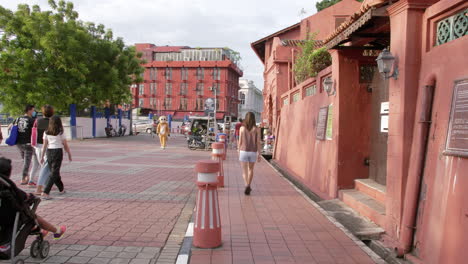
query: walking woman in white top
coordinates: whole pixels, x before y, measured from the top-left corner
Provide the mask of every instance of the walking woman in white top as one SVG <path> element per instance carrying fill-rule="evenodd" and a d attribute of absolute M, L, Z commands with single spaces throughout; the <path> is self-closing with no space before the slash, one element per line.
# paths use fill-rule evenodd
<path fill-rule="evenodd" d="M 64 135 L 64 131 L 61 119 L 57 116 L 50 117 L 49 126 L 43 137 L 43 149 L 41 159 L 41 163 L 44 163 L 44 155 L 47 154 L 47 161 L 51 172 L 49 180 L 41 196 L 46 200 L 50 198 L 49 194 L 52 187 L 55 184 L 58 188 L 61 194 L 65 193 L 64 185 L 61 179 L 60 170 L 63 158 L 63 148 L 68 154 L 69 161 L 73 161 L 72 160 L 70 149 Z"/>

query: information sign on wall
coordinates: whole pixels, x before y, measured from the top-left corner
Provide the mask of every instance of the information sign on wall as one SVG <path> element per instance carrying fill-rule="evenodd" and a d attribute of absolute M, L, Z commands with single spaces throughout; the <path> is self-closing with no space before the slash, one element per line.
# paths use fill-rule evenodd
<path fill-rule="evenodd" d="M 464 79 L 455 81 L 455 86 L 453 92 L 451 108 L 448 131 L 447 135 L 446 148 L 444 154 L 464 157 L 468 157 L 468 79 Z"/>
<path fill-rule="evenodd" d="M 324 107 L 322 107 L 319 109 L 317 122 L 316 139 L 321 140 L 325 140 L 327 124 L 328 114 L 328 106 Z"/>

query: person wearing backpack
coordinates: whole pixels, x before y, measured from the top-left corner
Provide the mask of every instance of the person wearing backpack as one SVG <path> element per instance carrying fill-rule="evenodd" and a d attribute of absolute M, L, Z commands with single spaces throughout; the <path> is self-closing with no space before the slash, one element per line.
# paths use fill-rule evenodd
<path fill-rule="evenodd" d="M 32 159 L 35 155 L 33 147 L 31 145 L 31 139 L 32 129 L 35 119 L 35 109 L 34 105 L 28 104 L 25 108 L 24 112 L 24 116 L 20 117 L 15 120 L 14 124 L 17 125 L 18 130 L 16 144 L 20 152 L 23 162 L 22 178 L 21 185 L 26 185 L 29 181 L 29 185 L 34 186 L 36 185 L 28 175 Z M 14 125 L 10 124 L 9 129 Z"/>

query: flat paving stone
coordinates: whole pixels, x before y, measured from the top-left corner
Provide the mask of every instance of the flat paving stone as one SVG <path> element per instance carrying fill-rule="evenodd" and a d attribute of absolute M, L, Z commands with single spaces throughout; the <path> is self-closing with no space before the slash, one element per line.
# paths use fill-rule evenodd
<path fill-rule="evenodd" d="M 194 207 L 194 202 L 188 199 L 196 189 L 194 181 L 194 166 L 197 160 L 209 158 L 209 152 L 188 150 L 184 136 L 176 135 L 170 137 L 166 150 L 159 149 L 159 142 L 150 136 L 145 134 L 131 137 L 90 139 L 70 142 L 73 159 L 71 163 L 65 159 L 60 170 L 67 194 L 58 196 L 55 187 L 51 191 L 52 200 L 42 201 L 36 212 L 54 225 L 67 225 L 67 232 L 62 240 L 56 241 L 49 239 L 51 246 L 49 257 L 45 260 L 30 259 L 28 249 L 23 250 L 20 256 L 32 263 L 155 263 L 185 206 Z M 12 179 L 17 183 L 20 179 L 22 161 L 17 148 L 0 146 L 1 155 L 12 159 L 13 170 Z M 35 190 L 18 186 L 29 193 Z M 10 263 L 1 260 L 0 263 Z"/>

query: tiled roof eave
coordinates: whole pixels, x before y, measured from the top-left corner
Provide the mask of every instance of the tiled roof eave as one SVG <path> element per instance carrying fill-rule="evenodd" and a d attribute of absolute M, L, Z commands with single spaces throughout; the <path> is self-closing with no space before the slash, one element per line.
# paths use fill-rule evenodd
<path fill-rule="evenodd" d="M 356 14 L 351 17 L 351 19 L 345 22 L 338 27 L 336 31 L 325 40 L 323 42 L 323 46 L 329 49 L 333 48 L 344 40 L 348 39 L 352 34 L 368 22 L 372 17 L 372 13 L 375 8 L 376 7 L 372 7 L 363 12 L 360 17 Z"/>

